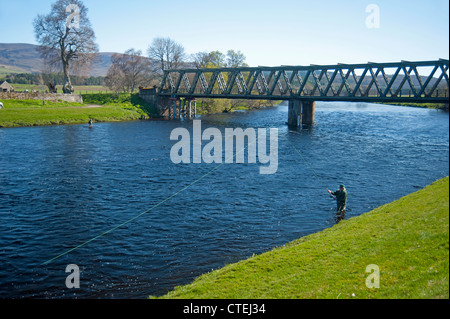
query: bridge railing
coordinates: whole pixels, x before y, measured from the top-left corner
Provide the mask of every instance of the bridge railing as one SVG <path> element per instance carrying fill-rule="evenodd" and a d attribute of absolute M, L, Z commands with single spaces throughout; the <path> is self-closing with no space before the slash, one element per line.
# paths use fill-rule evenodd
<path fill-rule="evenodd" d="M 449 91 L 449 60 L 440 59 L 435 61 L 421 61 L 417 62 L 403 61 L 396 63 L 378 63 L 299 66 L 223 68 L 210 69 L 180 69 L 164 71 L 161 87 L 165 88 L 159 95 L 180 97 L 205 98 L 273 99 L 277 100 L 296 99 L 312 100 L 387 101 L 434 102 L 448 103 Z"/>

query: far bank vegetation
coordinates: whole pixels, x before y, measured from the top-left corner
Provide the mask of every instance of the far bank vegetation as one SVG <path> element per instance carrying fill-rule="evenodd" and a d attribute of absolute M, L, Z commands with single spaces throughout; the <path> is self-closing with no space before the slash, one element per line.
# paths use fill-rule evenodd
<path fill-rule="evenodd" d="M 169 38 L 163 38 L 159 37 L 154 39 L 147 50 L 147 57 L 143 56 L 142 51 L 138 51 L 132 48 L 121 54 L 114 54 L 112 57 L 112 63 L 105 80 L 105 84 L 111 91 L 119 93 L 120 92 L 132 93 L 139 87 L 147 87 L 158 86 L 161 81 L 164 70 L 170 69 L 187 68 L 208 68 L 231 67 L 240 67 L 249 66 L 245 63 L 246 57 L 242 52 L 233 50 L 228 50 L 226 54 L 219 51 L 204 52 L 200 52 L 190 55 L 186 54 L 184 47 L 179 43 Z M 200 99 L 197 105 L 199 113 L 207 114 L 223 112 L 230 112 L 234 110 L 245 109 L 251 109 L 275 105 L 273 101 L 261 100 L 256 100 L 252 101 L 246 100 L 212 99 Z"/>

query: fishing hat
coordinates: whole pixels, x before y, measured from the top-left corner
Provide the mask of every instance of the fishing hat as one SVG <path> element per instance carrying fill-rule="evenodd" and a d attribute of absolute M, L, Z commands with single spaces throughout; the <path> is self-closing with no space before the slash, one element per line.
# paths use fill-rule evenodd
<path fill-rule="evenodd" d="M 344 184 L 340 184 L 339 187 L 341 188 L 345 188 L 345 185 Z"/>

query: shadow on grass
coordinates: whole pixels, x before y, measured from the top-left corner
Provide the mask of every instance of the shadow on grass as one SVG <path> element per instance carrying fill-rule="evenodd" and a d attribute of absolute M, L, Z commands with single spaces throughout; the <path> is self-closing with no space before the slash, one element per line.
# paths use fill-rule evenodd
<path fill-rule="evenodd" d="M 156 107 L 148 103 L 139 97 L 139 93 L 109 93 L 105 94 L 101 93 L 102 94 L 83 94 L 82 96 L 85 104 L 108 105 L 115 105 L 123 107 L 125 109 L 131 109 L 135 108 L 141 115 L 141 119 L 155 118 L 159 118 L 160 116 Z"/>

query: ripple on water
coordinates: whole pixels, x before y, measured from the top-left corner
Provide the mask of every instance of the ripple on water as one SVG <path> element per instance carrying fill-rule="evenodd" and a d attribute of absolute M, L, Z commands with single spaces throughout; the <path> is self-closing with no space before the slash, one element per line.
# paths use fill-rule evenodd
<path fill-rule="evenodd" d="M 334 188 L 342 181 L 348 186 L 350 218 L 405 195 L 448 174 L 449 160 L 448 113 L 420 109 L 357 103 L 316 103 L 316 125 L 310 130 L 290 131 L 284 124 L 287 118 L 287 106 L 256 111 L 211 115 L 202 118 L 202 128 L 217 127 L 223 132 L 226 127 L 275 127 L 279 129 L 278 172 L 274 175 L 260 175 L 258 165 L 226 164 L 182 192 L 178 192 L 210 171 L 216 164 L 174 165 L 170 160 L 170 149 L 175 142 L 169 139 L 171 130 L 180 126 L 192 129 L 191 122 L 150 121 L 123 123 L 98 123 L 92 131 L 80 125 L 9 129 L 0 129 L 1 154 L 0 159 L 0 258 L 3 264 L 0 270 L 0 298 L 137 298 L 161 294 L 204 273 L 333 225 L 334 202 L 330 200 L 323 186 Z M 82 289 L 73 292 L 65 287 L 65 266 L 73 263 L 80 266 Z M 323 182 L 319 182 L 290 144 L 296 146 Z M 45 265 L 40 264 L 84 243 L 81 247 Z"/>

